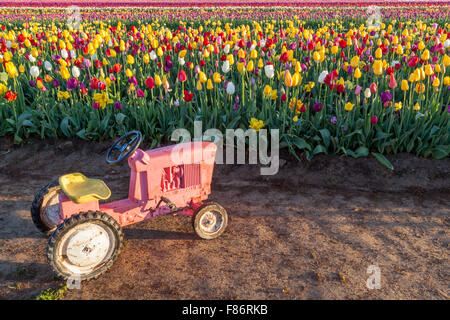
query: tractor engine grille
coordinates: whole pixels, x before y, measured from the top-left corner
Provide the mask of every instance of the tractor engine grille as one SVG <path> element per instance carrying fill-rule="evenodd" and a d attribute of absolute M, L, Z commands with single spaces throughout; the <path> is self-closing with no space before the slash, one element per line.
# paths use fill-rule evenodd
<path fill-rule="evenodd" d="M 183 187 L 185 188 L 201 184 L 200 168 L 200 164 L 186 164 L 188 165 L 184 165 L 184 172 Z"/>
<path fill-rule="evenodd" d="M 161 188 L 163 192 L 171 191 L 179 189 L 191 187 L 196 186 L 201 184 L 201 175 L 200 164 L 185 164 L 187 165 L 182 165 L 164 168 L 163 171 L 161 184 Z"/>

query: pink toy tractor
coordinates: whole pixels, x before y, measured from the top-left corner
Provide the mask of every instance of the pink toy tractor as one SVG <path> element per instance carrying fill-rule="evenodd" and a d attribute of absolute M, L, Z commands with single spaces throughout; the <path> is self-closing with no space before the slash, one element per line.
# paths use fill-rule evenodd
<path fill-rule="evenodd" d="M 122 227 L 164 214 L 186 215 L 193 217 L 193 227 L 198 236 L 204 239 L 215 239 L 223 233 L 228 223 L 227 211 L 216 202 L 204 202 L 210 193 L 216 148 L 216 144 L 209 142 L 198 142 L 184 143 L 147 151 L 138 149 L 143 137 L 139 131 L 132 131 L 118 139 L 108 150 L 106 158 L 107 163 L 113 165 L 127 159 L 131 171 L 128 198 L 107 203 L 99 203 L 99 200 L 107 200 L 112 193 L 102 180 L 86 178 L 82 173 L 66 174 L 42 188 L 36 195 L 31 208 L 31 215 L 34 223 L 43 232 L 52 232 L 48 242 L 47 257 L 49 263 L 57 274 L 65 280 L 76 275 L 81 281 L 98 277 L 110 268 L 121 251 L 123 243 Z"/>

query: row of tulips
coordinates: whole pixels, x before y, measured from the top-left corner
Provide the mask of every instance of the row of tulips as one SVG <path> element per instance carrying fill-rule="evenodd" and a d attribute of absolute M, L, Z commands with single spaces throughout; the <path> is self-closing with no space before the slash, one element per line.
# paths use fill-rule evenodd
<path fill-rule="evenodd" d="M 152 146 L 166 142 L 175 128 L 193 129 L 193 121 L 202 120 L 204 129 L 251 128 L 276 128 L 280 130 L 281 146 L 288 148 L 295 156 L 304 151 L 308 159 L 319 153 L 337 153 L 357 157 L 372 154 L 386 166 L 392 166 L 382 154 L 412 152 L 420 156 L 447 157 L 450 152 L 450 44 L 448 15 L 430 19 L 430 8 L 413 8 L 417 19 L 387 19 L 379 26 L 367 26 L 350 18 L 323 19 L 318 26 L 317 19 L 283 18 L 288 9 L 264 10 L 256 20 L 209 20 L 193 23 L 186 17 L 175 22 L 163 19 L 146 21 L 120 20 L 83 20 L 78 30 L 68 26 L 64 20 L 0 21 L 0 135 L 11 134 L 17 143 L 34 134 L 43 138 L 62 136 L 96 140 L 114 137 L 137 128 L 152 142 Z M 314 9 L 319 14 L 329 9 Z M 119 9 L 123 14 L 132 9 Z M 91 10 L 83 14 L 96 14 Z"/>

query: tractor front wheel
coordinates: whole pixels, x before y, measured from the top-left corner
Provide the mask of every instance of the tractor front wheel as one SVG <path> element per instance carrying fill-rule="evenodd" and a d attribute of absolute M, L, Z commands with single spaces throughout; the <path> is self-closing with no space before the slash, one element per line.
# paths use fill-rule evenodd
<path fill-rule="evenodd" d="M 204 239 L 214 239 L 220 236 L 225 230 L 227 226 L 228 222 L 228 216 L 226 210 L 219 204 L 215 202 L 207 202 L 199 207 L 196 211 L 194 215 L 193 222 L 194 229 L 198 236 Z"/>
<path fill-rule="evenodd" d="M 79 280 L 87 280 L 96 278 L 107 271 L 112 265 L 118 256 L 123 246 L 123 233 L 119 224 L 110 216 L 101 212 L 90 212 L 75 215 L 68 219 L 58 226 L 49 239 L 47 251 L 47 260 L 57 275 L 64 279 Z"/>

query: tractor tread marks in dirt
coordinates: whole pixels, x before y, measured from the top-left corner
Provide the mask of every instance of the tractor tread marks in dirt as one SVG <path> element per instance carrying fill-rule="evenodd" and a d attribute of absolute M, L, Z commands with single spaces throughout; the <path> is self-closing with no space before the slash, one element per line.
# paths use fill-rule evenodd
<path fill-rule="evenodd" d="M 49 193 L 50 189 L 57 187 L 59 188 L 59 184 L 58 180 L 54 180 L 43 187 L 37 192 L 31 206 L 30 213 L 31 211 L 31 217 L 33 222 L 38 229 L 44 233 L 47 233 L 54 229 L 46 225 L 42 220 L 41 213 L 41 209 L 43 201 L 45 196 Z"/>
<path fill-rule="evenodd" d="M 122 228 L 114 218 L 100 211 L 89 211 L 75 215 L 74 215 L 59 225 L 49 238 L 47 252 L 47 261 L 59 277 L 65 280 L 72 276 L 71 274 L 63 271 L 61 265 L 58 261 L 58 244 L 70 230 L 84 223 L 94 223 L 109 228 L 115 239 L 115 244 L 111 255 L 109 259 L 96 266 L 92 272 L 80 275 L 80 280 L 87 280 L 96 279 L 110 269 L 119 255 L 123 248 L 124 236 Z"/>

